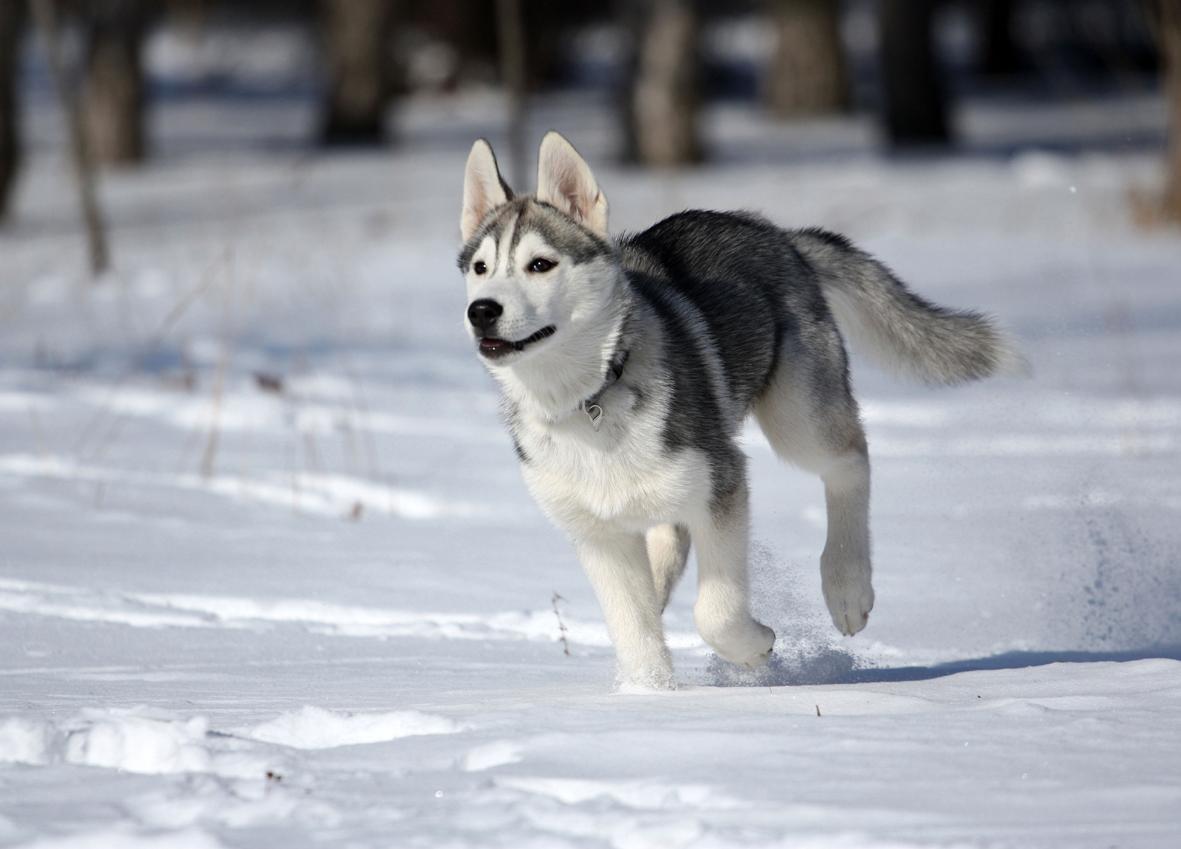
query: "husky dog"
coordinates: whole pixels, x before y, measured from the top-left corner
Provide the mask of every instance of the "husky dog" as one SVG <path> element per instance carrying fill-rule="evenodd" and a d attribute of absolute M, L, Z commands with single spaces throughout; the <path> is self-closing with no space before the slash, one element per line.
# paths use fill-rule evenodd
<path fill-rule="evenodd" d="M 754 214 L 690 211 L 674 214 L 642 232 L 609 239 L 606 200 L 586 162 L 562 136 L 550 131 L 540 143 L 537 195 L 516 197 L 500 176 L 492 149 L 484 139 L 473 144 L 466 166 L 458 263 L 467 284 L 466 324 L 480 356 L 502 389 L 503 411 L 528 488 L 545 513 L 571 536 L 598 598 L 617 654 L 620 683 L 658 688 L 674 687 L 672 664 L 662 631 L 661 614 L 685 566 L 691 542 L 697 551 L 698 587 L 693 616 L 701 636 L 723 659 L 752 668 L 768 659 L 776 635 L 749 613 L 747 568 L 749 512 L 746 459 L 734 439 L 751 412 L 778 455 L 823 479 L 827 506 L 827 540 L 820 562 L 824 598 L 836 629 L 848 636 L 863 630 L 873 605 L 868 518 L 870 475 L 866 440 L 850 387 L 843 333 L 853 337 L 890 365 L 932 383 L 953 384 L 1012 370 L 1021 360 L 1000 331 L 981 314 L 943 309 L 910 292 L 887 268 L 838 235 L 818 229 L 785 231 Z"/>

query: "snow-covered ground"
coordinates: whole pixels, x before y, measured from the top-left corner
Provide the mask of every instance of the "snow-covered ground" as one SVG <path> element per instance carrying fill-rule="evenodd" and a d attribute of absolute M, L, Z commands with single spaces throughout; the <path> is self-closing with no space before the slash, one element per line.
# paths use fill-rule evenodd
<path fill-rule="evenodd" d="M 632 173 L 613 167 L 602 108 L 560 99 L 542 105 L 534 127 L 558 126 L 584 149 L 612 203 L 614 229 L 635 228 L 685 206 L 757 209 L 785 225 L 819 224 L 848 233 L 933 300 L 992 311 L 1016 333 L 1036 370 L 1035 377 L 938 392 L 896 382 L 855 360 L 875 465 L 874 522 L 878 603 L 863 635 L 842 640 L 829 625 L 818 585 L 824 502 L 818 482 L 777 463 L 755 430 L 745 438 L 753 466 L 756 611 L 780 636 L 771 668 L 746 675 L 711 657 L 691 627 L 691 577 L 666 616 L 681 689 L 656 695 L 612 694 L 612 654 L 593 597 L 568 545 L 530 503 L 497 418 L 494 392 L 461 329 L 463 290 L 453 263 L 462 163 L 473 136 L 495 133 L 498 105 L 486 96 L 404 108 L 399 147 L 383 154 L 311 158 L 297 145 L 313 116 L 298 103 L 177 101 L 155 112 L 158 158 L 144 170 L 103 180 L 119 269 L 99 286 L 88 284 L 55 120 L 44 103 L 30 112 L 33 153 L 13 225 L 0 232 L 0 845 L 91 847 L 616 847 L 1179 846 L 1181 827 L 1181 237 L 1133 229 L 1126 194 L 1154 182 L 1157 163 L 1146 153 L 988 155 L 1024 116 L 984 104 L 964 115 L 971 157 L 884 161 L 864 120 L 776 127 L 726 105 L 710 113 L 720 164 L 685 174 Z M 1146 99 L 1039 109 L 1040 126 L 1160 127 L 1159 103 Z"/>

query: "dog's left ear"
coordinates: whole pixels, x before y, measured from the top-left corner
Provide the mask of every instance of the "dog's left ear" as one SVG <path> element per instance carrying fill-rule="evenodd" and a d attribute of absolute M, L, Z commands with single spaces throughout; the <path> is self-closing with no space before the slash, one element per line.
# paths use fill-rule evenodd
<path fill-rule="evenodd" d="M 461 217 L 461 234 L 464 242 L 468 241 L 475 233 L 481 221 L 490 210 L 512 199 L 513 193 L 500 175 L 494 153 L 489 143 L 483 139 L 477 139 L 470 151 L 465 170 L 463 206 Z"/>
<path fill-rule="evenodd" d="M 537 198 L 554 206 L 579 221 L 590 230 L 600 236 L 607 237 L 608 204 L 605 197 L 599 189 L 589 166 L 565 138 L 555 131 L 550 131 L 542 139 L 539 154 Z"/>

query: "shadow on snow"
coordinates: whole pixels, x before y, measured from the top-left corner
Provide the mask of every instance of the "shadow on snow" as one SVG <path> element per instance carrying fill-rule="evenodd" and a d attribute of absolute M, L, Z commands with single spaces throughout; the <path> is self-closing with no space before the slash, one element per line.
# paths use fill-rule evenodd
<path fill-rule="evenodd" d="M 1120 651 L 1049 650 L 1043 651 L 1012 651 L 990 656 L 950 661 L 935 664 L 894 667 L 859 667 L 855 656 L 836 647 L 809 654 L 800 653 L 796 657 L 775 655 L 764 668 L 757 670 L 740 669 L 716 657 L 712 658 L 706 669 L 705 682 L 716 686 L 749 687 L 901 682 L 929 680 L 972 671 L 1021 669 L 1058 663 L 1124 662 L 1149 659 L 1167 659 L 1181 661 L 1181 644 Z"/>

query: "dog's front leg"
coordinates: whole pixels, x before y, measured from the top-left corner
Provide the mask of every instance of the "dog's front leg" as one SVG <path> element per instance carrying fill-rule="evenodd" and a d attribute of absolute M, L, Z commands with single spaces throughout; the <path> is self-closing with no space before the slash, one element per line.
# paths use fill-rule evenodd
<path fill-rule="evenodd" d="M 626 533 L 599 533 L 578 539 L 577 545 L 581 561 L 597 595 L 617 656 L 619 683 L 671 690 L 674 686 L 671 657 L 664 640 L 660 609 L 642 535 Z"/>
<path fill-rule="evenodd" d="M 773 631 L 750 616 L 747 566 L 748 548 L 748 495 L 744 481 L 724 504 L 711 504 L 689 528 L 697 550 L 699 581 L 694 616 L 700 635 L 720 656 L 731 662 L 750 667 L 761 665 L 769 658 L 775 639 Z"/>

